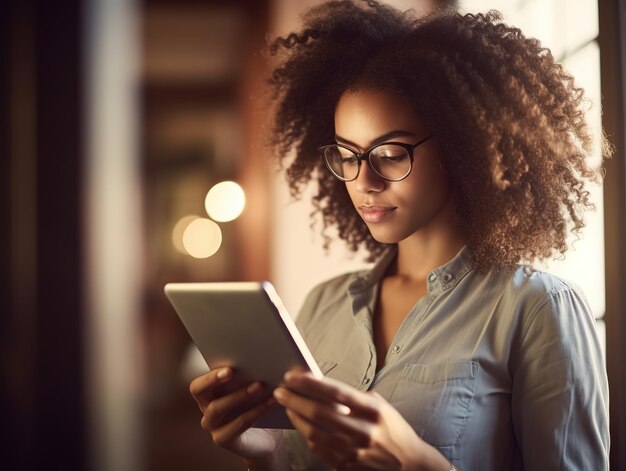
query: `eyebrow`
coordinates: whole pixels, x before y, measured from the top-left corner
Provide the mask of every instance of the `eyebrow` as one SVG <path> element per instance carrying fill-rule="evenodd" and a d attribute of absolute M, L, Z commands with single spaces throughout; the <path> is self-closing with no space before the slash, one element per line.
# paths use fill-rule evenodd
<path fill-rule="evenodd" d="M 392 138 L 399 137 L 409 136 L 410 137 L 416 137 L 416 134 L 412 132 L 404 130 L 393 130 L 374 139 L 370 141 L 369 146 L 373 146 L 380 143 L 384 142 Z M 342 142 L 353 146 L 358 148 L 359 145 L 347 139 L 343 138 L 336 134 L 335 135 L 335 139 Z"/>

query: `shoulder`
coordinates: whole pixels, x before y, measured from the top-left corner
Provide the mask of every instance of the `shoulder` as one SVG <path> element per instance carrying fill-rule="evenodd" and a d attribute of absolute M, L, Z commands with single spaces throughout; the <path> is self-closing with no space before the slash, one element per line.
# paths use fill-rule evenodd
<path fill-rule="evenodd" d="M 582 291 L 574 282 L 545 271 L 532 269 L 526 265 L 517 267 L 514 271 L 507 274 L 496 274 L 496 277 L 502 278 L 505 289 L 516 293 L 521 296 L 527 297 L 536 302 L 541 303 L 546 301 L 556 293 L 569 290 Z"/>
<path fill-rule="evenodd" d="M 572 318 L 581 316 L 586 317 L 591 315 L 591 310 L 583 290 L 575 282 L 544 271 L 531 269 L 527 266 L 519 266 L 513 272 L 491 274 L 492 281 L 500 285 L 502 289 L 502 296 L 511 302 L 520 312 L 523 316 L 523 330 L 526 331 L 539 315 L 549 315 L 561 317 L 563 321 L 568 317 Z"/>
<path fill-rule="evenodd" d="M 467 286 L 463 298 L 473 301 L 469 304 L 476 309 L 484 309 L 486 314 L 508 340 L 512 352 L 520 352 L 528 346 L 528 342 L 549 342 L 557 337 L 567 343 L 571 337 L 586 338 L 593 342 L 596 327 L 591 307 L 582 289 L 575 282 L 545 271 L 531 269 L 527 266 L 519 266 L 507 272 L 490 271 L 485 274 L 471 273 L 459 286 Z"/>
<path fill-rule="evenodd" d="M 366 269 L 342 274 L 323 281 L 313 287 L 306 297 L 302 310 L 309 308 L 313 305 L 319 306 L 322 305 L 333 304 L 346 298 L 350 285 L 367 273 Z"/>
<path fill-rule="evenodd" d="M 319 283 L 311 289 L 306 299 L 313 298 L 325 302 L 332 302 L 343 297 L 347 294 L 349 286 L 356 280 L 360 278 L 363 274 L 368 272 L 365 270 L 359 270 L 338 275 Z"/>
<path fill-rule="evenodd" d="M 297 317 L 297 324 L 302 328 L 315 318 L 322 316 L 324 312 L 335 311 L 341 308 L 342 304 L 349 303 L 349 289 L 351 284 L 367 273 L 366 269 L 338 275 L 322 282 L 313 287 L 306 297 Z"/>

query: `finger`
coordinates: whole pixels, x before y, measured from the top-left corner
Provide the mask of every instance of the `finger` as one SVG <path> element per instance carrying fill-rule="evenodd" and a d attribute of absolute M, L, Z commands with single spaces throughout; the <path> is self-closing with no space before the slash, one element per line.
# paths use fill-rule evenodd
<path fill-rule="evenodd" d="M 189 389 L 192 396 L 203 413 L 205 408 L 212 398 L 212 391 L 219 385 L 229 381 L 232 377 L 233 373 L 231 368 L 227 367 L 224 368 L 214 369 L 203 375 L 194 379 L 190 384 Z"/>
<path fill-rule="evenodd" d="M 329 404 L 305 397 L 284 388 L 277 388 L 274 392 L 274 396 L 280 404 L 284 406 L 288 412 L 292 411 L 307 422 L 301 431 L 306 437 L 312 440 L 317 440 L 316 434 L 321 431 L 332 432 L 337 436 L 347 436 L 352 446 L 367 447 L 371 442 L 371 425 L 363 419 L 346 415 L 346 411 L 334 404 Z"/>
<path fill-rule="evenodd" d="M 317 379 L 309 373 L 296 370 L 292 370 L 286 373 L 285 378 L 286 385 L 298 391 L 305 391 L 309 395 L 322 398 L 348 406 L 354 415 L 365 417 L 373 421 L 378 419 L 379 414 L 378 407 L 379 407 L 378 400 L 371 395 L 357 390 L 346 384 L 331 378 L 327 378 Z"/>
<path fill-rule="evenodd" d="M 302 416 L 290 409 L 286 409 L 286 413 L 294 426 L 305 438 L 311 445 L 312 449 L 318 446 L 334 448 L 339 450 L 342 449 L 346 450 L 355 448 L 355 445 L 351 437 L 337 430 L 327 430 L 320 427 L 316 424 L 312 423 Z"/>
<path fill-rule="evenodd" d="M 381 448 L 370 448 L 368 449 L 361 449 L 357 450 L 357 455 L 355 458 L 355 463 L 367 463 L 368 469 L 382 470 L 401 469 L 402 464 L 397 457 Z"/>
<path fill-rule="evenodd" d="M 286 411 L 289 418 L 296 429 L 305 437 L 308 447 L 316 454 L 329 463 L 336 467 L 342 466 L 356 458 L 357 451 L 350 439 L 346 436 L 342 434 L 323 431 L 292 410 L 287 409 Z"/>
<path fill-rule="evenodd" d="M 259 418 L 273 408 L 277 406 L 275 399 L 271 396 L 269 399 L 245 412 L 241 414 L 231 421 L 218 428 L 211 431 L 212 438 L 215 444 L 223 447 L 240 435 L 255 424 Z"/>
<path fill-rule="evenodd" d="M 226 416 L 233 411 L 240 408 L 246 409 L 258 403 L 259 396 L 263 393 L 264 389 L 261 383 L 257 381 L 245 387 L 225 396 L 214 399 L 208 403 L 205 409 L 201 424 L 205 430 L 211 430 L 222 425 Z"/>

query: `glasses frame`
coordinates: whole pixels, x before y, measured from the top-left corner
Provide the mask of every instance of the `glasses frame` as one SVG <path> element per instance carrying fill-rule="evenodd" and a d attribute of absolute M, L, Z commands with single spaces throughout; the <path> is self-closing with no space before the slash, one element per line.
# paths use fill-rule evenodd
<path fill-rule="evenodd" d="M 415 148 L 432 138 L 436 134 L 431 134 L 414 144 L 409 144 L 393 141 L 380 143 L 371 147 L 362 153 L 359 153 L 355 150 L 343 144 L 331 144 L 322 146 L 318 148 L 321 157 L 326 167 L 334 177 L 343 182 L 350 182 L 356 180 L 359 175 L 362 161 L 367 161 L 368 166 L 373 173 L 384 180 L 392 182 L 398 182 L 408 177 L 412 171 L 414 158 L 413 155 Z M 371 152 L 377 148 L 386 145 L 396 145 L 404 148 L 410 156 L 410 164 L 408 172 L 403 177 L 396 179 L 392 179 L 380 174 L 373 166 L 370 159 Z M 356 175 L 352 178 L 347 179 L 338 175 L 331 167 L 324 155 L 327 148 L 340 147 L 350 151 L 356 156 L 358 162 Z"/>

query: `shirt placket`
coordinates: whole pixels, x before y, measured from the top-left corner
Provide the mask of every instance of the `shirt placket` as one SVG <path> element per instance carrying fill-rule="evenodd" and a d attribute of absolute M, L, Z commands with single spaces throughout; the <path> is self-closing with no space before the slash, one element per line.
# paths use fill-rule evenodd
<path fill-rule="evenodd" d="M 384 365 L 376 374 L 371 385 L 373 387 L 386 372 L 385 370 L 392 366 L 400 356 L 407 342 L 415 343 L 419 335 L 417 331 L 418 326 L 425 317 L 434 300 L 442 291 L 442 286 L 439 280 L 439 274 L 433 271 L 428 278 L 427 294 L 415 304 L 401 324 L 387 352 Z M 370 337 L 373 349 L 373 334 L 370 330 Z"/>
<path fill-rule="evenodd" d="M 373 342 L 372 311 L 369 304 L 369 299 L 372 295 L 372 291 L 371 289 L 361 295 L 364 296 L 362 304 L 360 308 L 355 314 L 355 319 L 360 328 L 362 339 L 367 345 L 370 356 L 370 360 L 365 370 L 361 374 L 360 384 L 356 387 L 361 390 L 367 390 L 373 382 L 375 374 L 376 364 L 376 353 L 375 346 Z"/>

